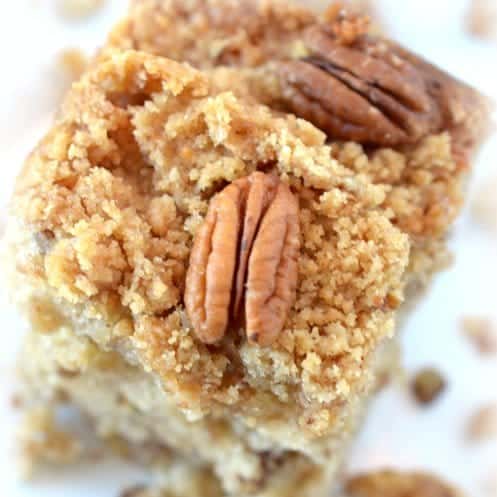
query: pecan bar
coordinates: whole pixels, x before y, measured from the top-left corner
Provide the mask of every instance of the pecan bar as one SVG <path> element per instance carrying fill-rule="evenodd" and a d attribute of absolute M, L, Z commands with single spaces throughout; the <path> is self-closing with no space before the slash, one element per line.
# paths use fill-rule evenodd
<path fill-rule="evenodd" d="M 29 383 L 39 385 L 33 390 L 49 397 L 61 392 L 91 417 L 101 434 L 122 436 L 134 444 L 160 444 L 208 467 L 231 495 L 276 495 L 284 473 L 317 474 L 320 492 L 326 492 L 357 424 L 372 386 L 390 363 L 388 342 L 393 332 L 395 311 L 403 300 L 404 273 L 408 262 L 409 238 L 392 224 L 381 208 L 386 191 L 333 158 L 324 134 L 311 124 L 217 90 L 207 76 L 185 65 L 139 51 L 114 52 L 73 86 L 55 124 L 28 159 L 17 184 L 9 233 L 13 263 L 12 286 L 28 316 L 34 338 L 22 365 Z M 315 483 L 306 495 L 318 495 Z"/>
<path fill-rule="evenodd" d="M 8 237 L 16 263 L 12 278 L 20 304 L 27 312 L 32 330 L 22 364 L 31 392 L 67 399 L 89 415 L 102 435 L 121 437 L 144 450 L 154 444 L 205 468 L 227 495 L 326 495 L 374 386 L 393 370 L 390 351 L 396 323 L 414 301 L 413 293 L 447 262 L 445 238 L 462 202 L 462 186 L 485 119 L 485 101 L 479 94 L 400 46 L 369 33 L 365 18 L 334 6 L 322 17 L 284 1 L 230 0 L 134 0 L 129 16 L 113 30 L 89 73 L 73 87 L 52 130 L 29 157 L 18 183 Z"/>

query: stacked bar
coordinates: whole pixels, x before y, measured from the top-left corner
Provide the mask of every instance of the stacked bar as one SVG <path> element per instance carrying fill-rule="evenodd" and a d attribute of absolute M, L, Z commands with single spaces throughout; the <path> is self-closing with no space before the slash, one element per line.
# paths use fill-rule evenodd
<path fill-rule="evenodd" d="M 212 0 L 194 1 L 140 0 L 133 2 L 129 16 L 114 30 L 89 71 L 70 91 L 53 127 L 29 157 L 17 183 L 8 235 L 13 270 L 10 275 L 14 297 L 29 319 L 31 329 L 20 361 L 29 397 L 49 403 L 62 398 L 90 417 L 100 438 L 122 437 L 137 453 L 174 453 L 185 479 L 230 496 L 327 496 L 375 387 L 396 369 L 395 320 L 403 316 L 422 286 L 446 261 L 445 237 L 458 210 L 471 154 L 485 124 L 485 102 L 477 93 L 392 42 L 369 35 L 365 18 L 333 7 L 321 18 L 285 2 Z"/>

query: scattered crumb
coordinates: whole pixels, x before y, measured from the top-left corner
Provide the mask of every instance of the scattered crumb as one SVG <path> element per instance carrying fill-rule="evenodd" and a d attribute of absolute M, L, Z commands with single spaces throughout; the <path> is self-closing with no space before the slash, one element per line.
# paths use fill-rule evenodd
<path fill-rule="evenodd" d="M 103 7 L 105 0 L 57 0 L 56 6 L 58 14 L 65 19 L 78 20 L 90 17 L 92 15 L 97 13 L 99 9 Z"/>
<path fill-rule="evenodd" d="M 76 48 L 67 48 L 62 51 L 59 56 L 59 63 L 61 67 L 68 75 L 72 81 L 79 79 L 88 66 L 88 58 L 80 49 Z"/>
<path fill-rule="evenodd" d="M 497 232 L 497 197 L 495 193 L 497 190 L 497 176 L 486 181 L 484 185 L 477 191 L 471 205 L 471 210 L 475 220 L 485 227 L 494 231 Z"/>
<path fill-rule="evenodd" d="M 44 86 L 40 86 L 40 92 L 47 111 L 51 111 L 59 106 L 64 96 L 71 87 L 72 83 L 79 78 L 86 69 L 88 60 L 84 53 L 80 50 L 76 48 L 66 48 L 59 52 L 51 64 L 47 69 L 46 75 L 43 75 Z M 39 233 L 39 238 L 36 242 L 43 242 L 42 237 L 45 237 L 44 243 L 48 249 L 50 233 L 46 229 L 45 232 Z"/>
<path fill-rule="evenodd" d="M 31 410 L 25 415 L 18 434 L 18 438 L 21 455 L 21 473 L 24 478 L 29 478 L 33 476 L 39 468 L 48 465 L 56 464 L 56 465 L 73 463 L 81 458 L 82 450 L 81 442 L 71 435 L 58 429 L 56 425 L 53 409 L 45 408 L 35 408 Z"/>
<path fill-rule="evenodd" d="M 471 342 L 480 354 L 487 356 L 497 354 L 497 326 L 491 319 L 483 317 L 468 316 L 461 319 L 461 325 L 465 335 Z"/>
<path fill-rule="evenodd" d="M 466 30 L 472 35 L 484 39 L 497 40 L 497 2 L 494 0 L 471 0 L 469 10 L 466 19 Z"/>
<path fill-rule="evenodd" d="M 479 442 L 494 438 L 497 436 L 497 405 L 495 404 L 479 408 L 469 420 L 467 427 L 467 439 L 472 442 Z"/>
<path fill-rule="evenodd" d="M 389 470 L 365 474 L 353 477 L 346 482 L 345 489 L 348 497 L 457 497 L 461 497 L 461 493 L 436 477 L 431 475 L 420 473 L 405 473 Z"/>
<path fill-rule="evenodd" d="M 446 381 L 438 370 L 431 368 L 426 368 L 417 373 L 411 384 L 412 393 L 420 404 L 429 404 L 435 401 L 446 388 Z"/>

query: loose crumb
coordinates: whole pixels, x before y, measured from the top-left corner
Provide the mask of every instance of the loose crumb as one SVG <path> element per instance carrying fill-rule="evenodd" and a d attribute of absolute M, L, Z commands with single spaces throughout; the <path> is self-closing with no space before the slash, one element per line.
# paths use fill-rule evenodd
<path fill-rule="evenodd" d="M 461 493 L 436 477 L 432 475 L 420 473 L 405 473 L 396 471 L 386 470 L 361 475 L 350 478 L 345 485 L 345 489 L 348 497 L 457 497 L 461 497 Z"/>
<path fill-rule="evenodd" d="M 417 373 L 411 384 L 411 390 L 417 401 L 421 404 L 430 404 L 436 400 L 446 388 L 446 381 L 438 370 L 431 368 L 426 368 Z"/>
<path fill-rule="evenodd" d="M 76 48 L 67 48 L 62 51 L 59 55 L 59 62 L 60 66 L 68 75 L 73 81 L 78 79 L 84 72 L 88 66 L 88 58 L 80 49 Z"/>
<path fill-rule="evenodd" d="M 490 230 L 497 232 L 497 197 L 495 193 L 497 190 L 497 176 L 486 181 L 484 185 L 477 191 L 472 202 L 471 211 L 475 220 L 480 224 Z"/>
<path fill-rule="evenodd" d="M 333 34 L 340 43 L 346 45 L 353 44 L 359 38 L 368 33 L 370 24 L 370 18 L 361 10 L 356 9 L 348 2 L 337 1 L 331 4 L 325 12 L 324 17 L 328 27 Z"/>
<path fill-rule="evenodd" d="M 57 0 L 57 11 L 59 15 L 65 19 L 76 20 L 87 18 L 97 13 L 99 9 L 103 7 L 105 0 Z"/>
<path fill-rule="evenodd" d="M 493 0 L 471 0 L 469 10 L 466 19 L 466 30 L 472 35 L 483 39 L 492 40 L 497 40 L 497 3 Z"/>
<path fill-rule="evenodd" d="M 467 427 L 467 439 L 471 442 L 478 442 L 488 440 L 497 437 L 497 404 L 493 404 L 481 408 L 475 412 L 473 416 L 470 417 Z"/>
<path fill-rule="evenodd" d="M 497 326 L 491 319 L 484 317 L 467 316 L 462 318 L 461 325 L 465 335 L 480 354 L 486 356 L 497 354 Z"/>
<path fill-rule="evenodd" d="M 80 459 L 82 452 L 82 443 L 73 436 L 59 429 L 56 425 L 54 411 L 49 408 L 43 407 L 29 410 L 23 420 L 18 435 L 18 440 L 21 454 L 21 476 L 27 479 L 31 478 L 40 467 L 53 464 L 57 465 L 73 463 Z"/>
<path fill-rule="evenodd" d="M 41 92 L 45 104 L 50 111 L 59 106 L 63 98 L 71 87 L 73 82 L 77 80 L 83 74 L 87 67 L 88 60 L 85 54 L 80 50 L 76 48 L 65 48 L 59 52 L 54 59 L 44 80 L 46 83 Z M 42 237 L 44 237 L 44 242 L 48 250 L 51 235 L 47 229 L 35 241 L 43 243 Z"/>

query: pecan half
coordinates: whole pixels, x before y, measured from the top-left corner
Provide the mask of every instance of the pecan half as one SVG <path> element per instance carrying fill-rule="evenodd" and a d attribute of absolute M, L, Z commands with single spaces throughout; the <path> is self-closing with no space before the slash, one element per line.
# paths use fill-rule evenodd
<path fill-rule="evenodd" d="M 297 259 L 300 246 L 299 210 L 298 201 L 287 186 L 274 176 L 256 172 L 230 184 L 211 201 L 207 215 L 195 238 L 187 274 L 184 300 L 187 312 L 198 338 L 205 343 L 215 343 L 223 338 L 230 322 L 244 315 L 248 341 L 263 346 L 271 345 L 280 333 L 295 297 L 297 282 Z"/>
<path fill-rule="evenodd" d="M 351 140 L 371 145 L 390 146 L 414 143 L 430 133 L 455 128 L 463 116 L 468 117 L 482 101 L 476 92 L 402 47 L 386 40 L 361 33 L 349 43 L 345 43 L 336 33 L 336 29 L 326 24 L 315 24 L 304 33 L 304 41 L 309 53 L 305 58 L 280 63 L 279 72 L 281 76 L 283 99 L 292 112 L 312 122 L 334 139 Z"/>

